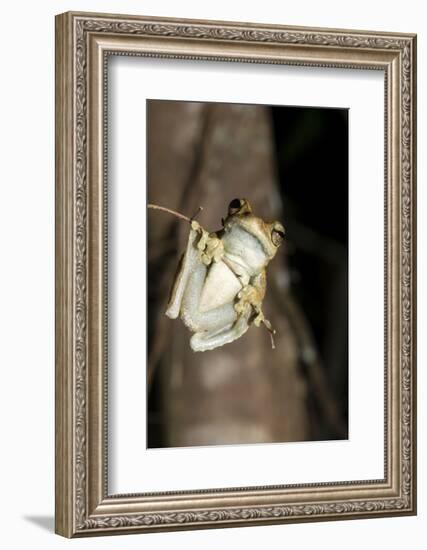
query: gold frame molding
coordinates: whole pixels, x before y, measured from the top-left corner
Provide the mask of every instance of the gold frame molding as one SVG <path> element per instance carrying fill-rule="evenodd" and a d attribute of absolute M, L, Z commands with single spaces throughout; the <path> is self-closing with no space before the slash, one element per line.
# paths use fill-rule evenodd
<path fill-rule="evenodd" d="M 186 529 L 416 514 L 416 426 L 415 422 L 416 296 L 415 140 L 416 108 L 416 36 L 411 34 L 321 29 L 70 12 L 56 16 L 56 510 L 56 532 L 67 537 Z M 108 55 L 131 55 L 221 61 L 382 70 L 385 76 L 385 270 L 385 479 L 331 483 L 124 495 L 109 495 L 107 490 L 106 415 L 106 330 L 104 270 L 106 261 L 105 238 L 106 72 Z"/>

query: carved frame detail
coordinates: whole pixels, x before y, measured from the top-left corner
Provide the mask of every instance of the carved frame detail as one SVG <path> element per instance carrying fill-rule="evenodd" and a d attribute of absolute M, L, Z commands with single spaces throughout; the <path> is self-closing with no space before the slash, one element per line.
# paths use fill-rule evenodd
<path fill-rule="evenodd" d="M 56 149 L 56 256 L 56 332 L 56 532 L 69 537 L 102 534 L 211 527 L 408 514 L 416 511 L 415 425 L 415 113 L 416 39 L 414 35 L 319 29 L 291 28 L 220 22 L 157 19 L 142 17 L 76 13 L 66 13 L 56 17 Z M 260 63 L 280 63 L 327 67 L 367 68 L 385 71 L 386 251 L 386 420 L 385 479 L 355 482 L 138 495 L 108 495 L 106 484 L 106 404 L 104 390 L 106 375 L 103 371 L 102 308 L 103 231 L 102 182 L 106 176 L 103 162 L 105 147 L 101 130 L 105 115 L 105 58 L 111 54 L 168 57 Z"/>

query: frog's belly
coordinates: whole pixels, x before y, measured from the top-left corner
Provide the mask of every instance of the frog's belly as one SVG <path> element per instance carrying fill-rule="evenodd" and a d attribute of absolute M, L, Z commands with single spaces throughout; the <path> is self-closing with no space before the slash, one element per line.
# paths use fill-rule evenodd
<path fill-rule="evenodd" d="M 237 293 L 241 290 L 242 286 L 239 280 L 233 272 L 221 261 L 211 265 L 208 272 L 200 299 L 199 312 L 206 312 L 233 301 Z"/>

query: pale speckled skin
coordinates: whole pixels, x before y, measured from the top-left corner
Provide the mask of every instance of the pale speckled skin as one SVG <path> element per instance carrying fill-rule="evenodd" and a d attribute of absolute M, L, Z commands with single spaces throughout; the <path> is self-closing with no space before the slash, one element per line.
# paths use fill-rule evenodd
<path fill-rule="evenodd" d="M 251 206 L 246 199 L 236 199 L 230 203 L 228 215 L 223 224 L 223 229 L 215 233 L 208 234 L 197 222 L 192 222 L 186 250 L 183 256 L 174 284 L 166 313 L 172 319 L 180 317 L 188 328 L 194 333 L 190 341 L 191 348 L 195 351 L 211 350 L 236 340 L 247 331 L 252 320 L 258 327 L 264 318 L 261 308 L 266 289 L 266 268 L 270 260 L 274 257 L 284 235 L 283 226 L 278 222 L 269 223 L 253 215 Z"/>

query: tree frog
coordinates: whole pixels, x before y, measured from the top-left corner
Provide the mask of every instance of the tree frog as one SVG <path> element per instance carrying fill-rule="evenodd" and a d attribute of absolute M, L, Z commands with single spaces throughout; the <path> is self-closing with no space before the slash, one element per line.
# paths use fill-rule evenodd
<path fill-rule="evenodd" d="M 222 229 L 214 233 L 208 233 L 196 220 L 192 221 L 186 249 L 181 259 L 165 314 L 172 319 L 181 318 L 185 325 L 194 333 L 190 340 L 190 346 L 196 352 L 214 349 L 240 338 L 248 329 L 252 322 L 257 326 L 264 322 L 269 328 L 269 323 L 264 317 L 261 306 L 266 292 L 266 266 L 273 259 L 286 234 L 283 226 L 279 221 L 267 222 L 253 214 L 251 206 L 247 199 L 233 199 L 229 204 L 227 217 L 222 220 Z"/>

